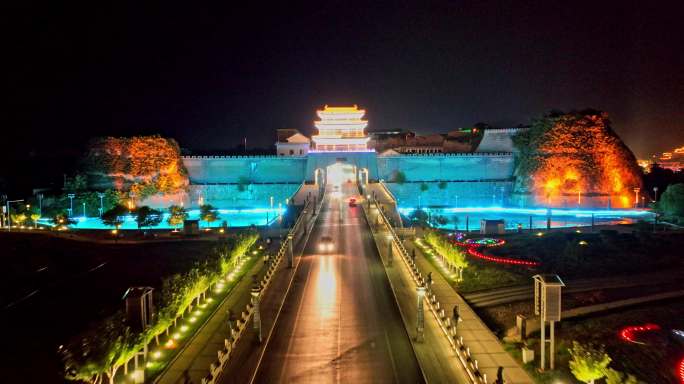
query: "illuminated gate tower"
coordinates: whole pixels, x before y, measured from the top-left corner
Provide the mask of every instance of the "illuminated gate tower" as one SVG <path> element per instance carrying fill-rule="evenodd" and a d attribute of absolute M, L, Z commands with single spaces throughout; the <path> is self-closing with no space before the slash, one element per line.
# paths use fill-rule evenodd
<path fill-rule="evenodd" d="M 368 152 L 367 145 L 369 138 L 364 131 L 368 123 L 367 121 L 362 119 L 366 111 L 362 109 L 358 109 L 357 105 L 350 107 L 330 107 L 326 105 L 323 110 L 318 110 L 317 114 L 320 120 L 313 122 L 318 130 L 318 135 L 311 136 L 317 152 Z"/>

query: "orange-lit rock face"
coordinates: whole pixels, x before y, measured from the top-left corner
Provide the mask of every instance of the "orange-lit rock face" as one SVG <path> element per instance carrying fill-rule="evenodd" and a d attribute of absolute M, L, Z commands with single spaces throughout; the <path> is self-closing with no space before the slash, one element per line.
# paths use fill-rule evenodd
<path fill-rule="evenodd" d="M 102 138 L 92 144 L 87 158 L 91 174 L 99 174 L 112 180 L 112 187 L 118 190 L 128 189 L 139 197 L 159 192 L 164 193 L 176 193 L 185 188 L 189 182 L 180 157 L 180 150 L 174 140 L 156 136 L 143 136 L 127 138 Z"/>
<path fill-rule="evenodd" d="M 608 198 L 612 207 L 631 207 L 634 203 L 635 195 L 634 188 L 641 187 L 641 177 L 635 158 L 629 150 L 611 130 L 606 114 L 566 114 L 546 122 L 546 127 L 530 130 L 533 137 L 530 141 L 532 149 L 527 154 L 529 161 L 528 168 L 529 178 L 527 191 L 533 195 L 536 204 L 554 206 L 579 206 L 596 205 L 596 196 L 607 202 Z"/>

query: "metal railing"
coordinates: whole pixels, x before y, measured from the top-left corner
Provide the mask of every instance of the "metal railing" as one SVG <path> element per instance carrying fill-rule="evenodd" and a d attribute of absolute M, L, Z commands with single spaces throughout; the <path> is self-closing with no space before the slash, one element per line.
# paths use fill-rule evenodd
<path fill-rule="evenodd" d="M 259 283 L 258 284 L 260 300 L 263 295 L 269 287 L 275 272 L 287 253 L 292 251 L 292 247 L 297 243 L 302 236 L 311 230 L 311 224 L 310 219 L 315 216 L 315 212 L 319 211 L 323 202 L 324 194 L 321 194 L 318 202 L 313 201 L 309 201 L 305 204 L 304 208 L 282 242 L 278 251 L 273 261 Z M 221 373 L 229 361 L 239 341 L 246 332 L 247 325 L 254 315 L 255 307 L 251 301 L 241 313 L 234 327 L 231 327 L 229 338 L 224 339 L 224 347 L 217 352 L 217 359 L 210 364 L 208 374 L 201 380 L 201 384 L 214 384 Z"/>
<path fill-rule="evenodd" d="M 443 333 L 465 369 L 472 383 L 477 384 L 487 384 L 487 375 L 479 371 L 478 362 L 471 354 L 470 348 L 465 345 L 462 338 L 456 335 L 456 324 L 452 324 L 451 318 L 447 316 L 439 301 L 433 292 L 428 291 L 426 295 L 427 306 L 437 321 Z M 400 257 L 407 267 L 413 280 L 417 286 L 426 287 L 426 279 L 406 250 L 400 238 L 383 212 L 378 202 L 373 201 L 378 214 L 391 236 L 393 245 L 399 250 Z"/>

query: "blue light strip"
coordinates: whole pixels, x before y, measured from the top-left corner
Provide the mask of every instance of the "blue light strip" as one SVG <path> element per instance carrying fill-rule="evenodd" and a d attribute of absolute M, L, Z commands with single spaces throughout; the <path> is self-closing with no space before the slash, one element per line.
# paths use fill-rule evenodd
<path fill-rule="evenodd" d="M 594 214 L 594 217 L 653 217 L 653 212 L 644 210 L 624 210 L 616 209 L 612 210 L 568 209 L 524 208 L 492 207 L 449 207 L 445 208 L 421 208 L 427 212 L 442 213 L 491 213 L 514 214 L 537 216 L 546 216 L 550 213 L 551 216 L 561 216 L 590 217 Z M 398 207 L 400 213 L 407 215 L 418 208 L 413 207 Z"/>

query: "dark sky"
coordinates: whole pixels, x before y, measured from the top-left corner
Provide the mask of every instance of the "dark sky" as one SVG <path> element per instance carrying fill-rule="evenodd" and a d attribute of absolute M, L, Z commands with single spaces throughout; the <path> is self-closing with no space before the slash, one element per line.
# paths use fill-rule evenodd
<path fill-rule="evenodd" d="M 522 124 L 551 109 L 596 108 L 609 111 L 615 129 L 639 156 L 684 144 L 684 33 L 682 27 L 683 2 L 633 1 L 552 2 L 494 1 L 467 1 L 353 2 L 346 1 L 309 3 L 252 1 L 222 1 L 220 6 L 176 6 L 168 2 L 83 2 L 61 1 L 41 2 L 19 1 L 2 6 L 3 43 L 2 75 L 6 96 L 3 133 L 13 140 L 10 151 L 78 146 L 91 136 L 159 133 L 176 138 L 183 147 L 201 149 L 233 147 L 246 135 L 250 146 L 272 144 L 276 128 L 293 127 L 310 133 L 315 109 L 325 104 L 358 104 L 367 109 L 371 130 L 408 129 L 423 132 L 442 132 L 482 121 L 501 126 Z"/>

